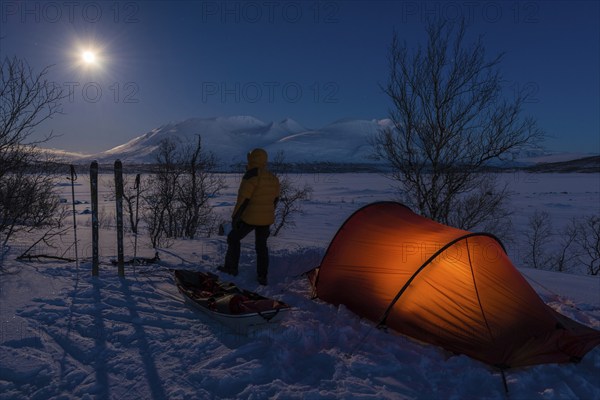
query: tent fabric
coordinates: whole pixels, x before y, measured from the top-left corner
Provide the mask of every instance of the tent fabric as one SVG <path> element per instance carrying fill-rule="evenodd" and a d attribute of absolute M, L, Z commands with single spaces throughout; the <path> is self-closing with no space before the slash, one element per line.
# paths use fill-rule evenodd
<path fill-rule="evenodd" d="M 380 202 L 368 205 L 355 212 L 341 227 L 330 244 L 313 280 L 313 288 L 318 298 L 337 305 L 343 304 L 358 315 L 412 337 L 502 368 L 509 368 L 544 363 L 577 361 L 600 342 L 600 332 L 569 319 L 547 306 L 512 264 L 499 240 L 490 234 L 473 233 L 440 224 L 414 213 L 406 206 L 393 202 Z"/>

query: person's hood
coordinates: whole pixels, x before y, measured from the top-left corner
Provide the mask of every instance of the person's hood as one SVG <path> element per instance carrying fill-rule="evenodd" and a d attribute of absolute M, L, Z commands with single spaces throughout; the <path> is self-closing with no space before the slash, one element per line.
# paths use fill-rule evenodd
<path fill-rule="evenodd" d="M 248 169 L 257 168 L 261 168 L 266 166 L 268 161 L 268 156 L 266 150 L 259 148 L 257 148 L 248 153 L 247 157 L 248 165 Z"/>

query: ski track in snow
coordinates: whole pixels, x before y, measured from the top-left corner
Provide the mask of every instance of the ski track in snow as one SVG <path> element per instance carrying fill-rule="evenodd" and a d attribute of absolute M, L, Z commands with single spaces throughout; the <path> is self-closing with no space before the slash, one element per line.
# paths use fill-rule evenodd
<path fill-rule="evenodd" d="M 318 264 L 330 239 L 345 218 L 364 203 L 391 198 L 386 179 L 363 175 L 339 175 L 313 181 L 315 194 L 297 228 L 286 232 L 282 238 L 270 238 L 271 254 L 270 286 L 260 287 L 256 284 L 252 239 L 244 241 L 239 276 L 232 279 L 236 284 L 291 304 L 294 308 L 280 324 L 240 336 L 183 303 L 167 268 L 188 268 L 207 270 L 221 261 L 225 238 L 213 238 L 176 242 L 173 248 L 161 252 L 161 265 L 137 267 L 135 273 L 128 268 L 125 279 L 118 278 L 116 268 L 110 265 L 111 249 L 104 249 L 99 279 L 90 277 L 90 262 L 82 262 L 80 269 L 57 262 L 12 262 L 16 247 L 3 262 L 20 273 L 0 276 L 0 399 L 215 399 L 226 398 L 255 399 L 506 399 L 501 378 L 497 370 L 462 355 L 455 355 L 395 333 L 381 331 L 344 308 L 311 299 L 309 283 L 301 274 Z M 511 399 L 600 399 L 600 348 L 595 348 L 578 364 L 536 366 L 506 372 Z M 544 301 L 556 310 L 584 324 L 600 330 L 600 280 L 593 277 L 522 270 Z M 553 210 L 562 195 L 559 191 L 553 196 L 517 197 L 516 204 L 529 203 L 516 217 L 522 219 L 537 206 Z M 578 198 L 577 207 L 593 211 L 590 202 L 599 197 L 598 191 Z M 218 199 L 224 212 L 230 210 L 231 199 Z M 80 241 L 90 235 L 81 223 Z M 558 206 L 565 220 L 571 213 Z M 84 195 L 87 185 L 77 189 Z"/>

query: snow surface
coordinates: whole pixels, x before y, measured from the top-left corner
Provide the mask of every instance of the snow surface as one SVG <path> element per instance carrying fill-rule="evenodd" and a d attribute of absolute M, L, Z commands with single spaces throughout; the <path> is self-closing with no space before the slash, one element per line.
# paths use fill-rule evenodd
<path fill-rule="evenodd" d="M 89 258 L 79 266 L 58 262 L 18 262 L 13 259 L 38 237 L 22 237 L 15 241 L 2 261 L 9 273 L 0 276 L 0 399 L 216 399 L 223 398 L 262 399 L 600 399 L 600 347 L 593 350 L 578 364 L 544 365 L 507 371 L 509 397 L 505 394 L 499 372 L 464 355 L 455 356 L 438 347 L 424 344 L 392 332 L 380 331 L 342 306 L 338 307 L 310 298 L 310 286 L 301 273 L 317 265 L 336 230 L 351 213 L 369 202 L 395 199 L 392 182 L 376 174 L 312 174 L 294 176 L 297 181 L 310 183 L 315 190 L 296 226 L 269 240 L 271 252 L 270 286 L 262 287 L 256 285 L 252 237 L 244 240 L 240 275 L 232 280 L 241 286 L 292 304 L 293 310 L 279 325 L 239 336 L 183 303 L 166 267 L 210 270 L 221 262 L 226 245 L 224 237 L 176 241 L 173 246 L 160 252 L 162 266 L 127 267 L 125 280 L 119 278 L 109 260 L 115 256 L 115 235 L 110 228 L 101 229 L 101 277 L 91 278 Z M 519 174 L 502 175 L 515 192 L 515 230 L 523 230 L 527 217 L 537 209 L 549 211 L 557 227 L 574 215 L 597 213 L 600 202 L 600 180 L 598 174 Z M 548 305 L 582 323 L 600 330 L 600 278 L 587 276 L 522 269 L 524 275 Z M 89 185 L 81 175 L 76 188 L 80 256 L 91 256 L 89 216 L 83 212 L 89 207 Z M 223 216 L 230 214 L 240 176 L 227 175 L 229 187 L 213 203 Z M 115 207 L 108 190 L 109 174 L 102 177 L 101 209 L 106 217 Z M 146 237 L 140 237 L 138 255 L 153 256 Z M 60 250 L 73 257 L 69 236 L 65 237 Z M 65 181 L 56 186 L 70 200 L 70 188 Z M 126 252 L 131 257 L 133 237 L 126 235 Z M 513 245 L 514 263 L 520 265 L 518 245 Z M 39 253 L 53 250 L 40 247 Z"/>

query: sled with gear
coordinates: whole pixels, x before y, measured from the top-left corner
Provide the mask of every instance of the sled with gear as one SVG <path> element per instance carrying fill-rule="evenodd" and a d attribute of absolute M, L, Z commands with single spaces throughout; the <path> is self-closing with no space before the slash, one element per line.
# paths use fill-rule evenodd
<path fill-rule="evenodd" d="M 375 322 L 378 327 L 387 327 L 423 342 L 439 346 L 455 354 L 464 354 L 501 370 L 538 364 L 576 362 L 600 343 L 600 332 L 568 318 L 546 305 L 511 262 L 500 240 L 488 233 L 474 233 L 447 226 L 418 215 L 402 204 L 393 202 L 379 202 L 362 207 L 347 219 L 333 238 L 319 266 L 309 273 L 314 296 L 335 305 L 342 304 L 358 315 Z"/>
<path fill-rule="evenodd" d="M 281 321 L 285 313 L 290 310 L 290 306 L 283 302 L 265 297 L 257 293 L 242 289 L 233 283 L 219 280 L 218 276 L 211 273 L 186 270 L 173 270 L 175 282 L 178 289 L 184 297 L 186 302 L 201 311 L 238 333 L 246 333 L 252 330 L 259 329 L 269 326 Z"/>

